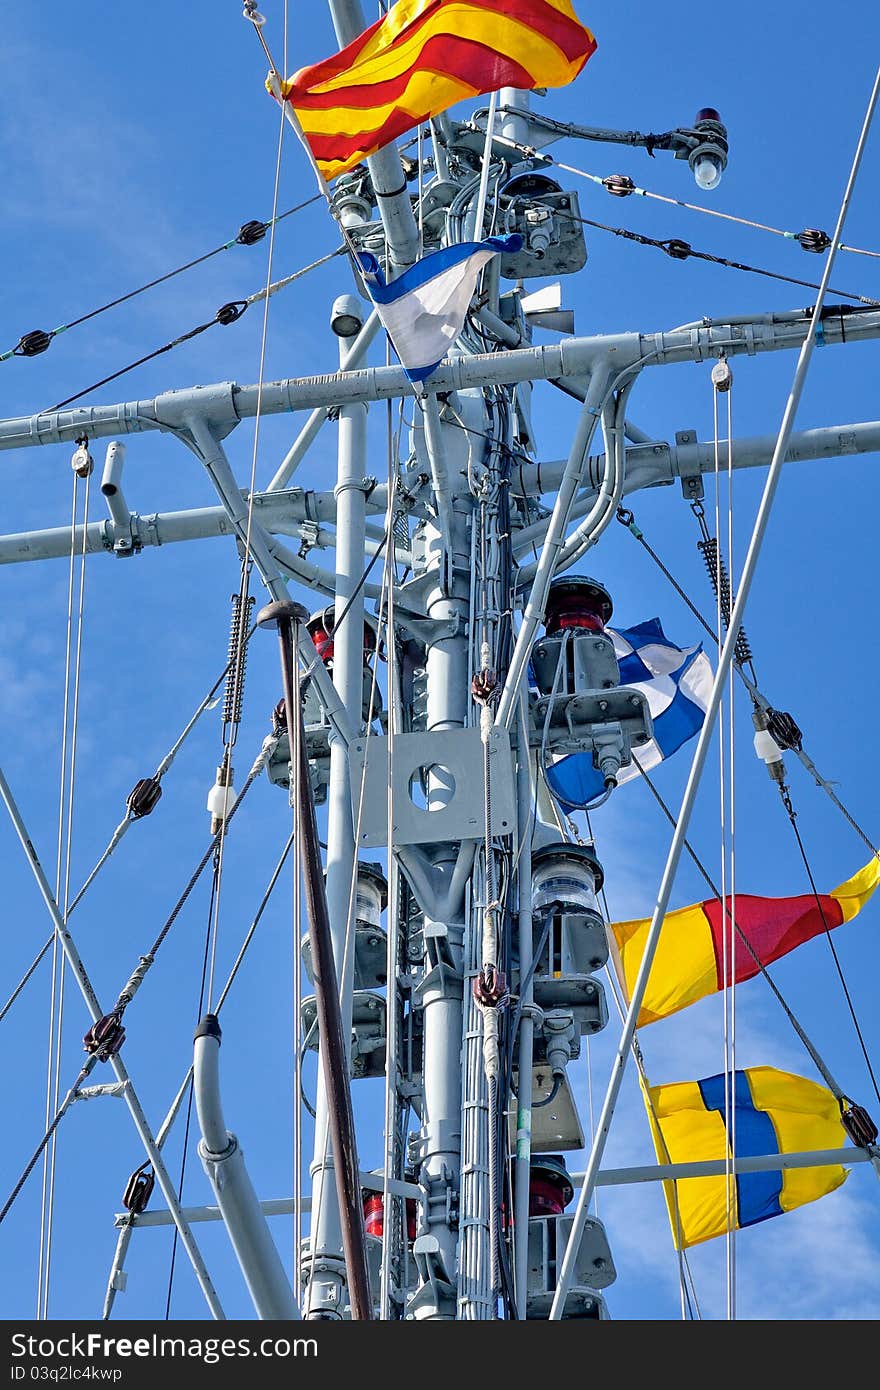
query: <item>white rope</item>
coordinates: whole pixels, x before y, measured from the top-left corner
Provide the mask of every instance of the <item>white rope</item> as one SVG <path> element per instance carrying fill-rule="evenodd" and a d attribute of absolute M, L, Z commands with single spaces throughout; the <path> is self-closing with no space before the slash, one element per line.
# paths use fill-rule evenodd
<path fill-rule="evenodd" d="M 67 767 L 67 744 L 69 720 L 71 651 L 72 647 L 73 599 L 75 577 L 75 537 L 78 497 L 78 475 L 74 472 L 72 478 L 71 541 L 69 557 L 64 686 L 56 855 L 55 900 L 60 902 L 63 855 L 65 802 Z M 58 1105 L 53 1108 L 53 1060 L 55 1044 L 55 1019 L 60 949 L 57 934 L 52 931 L 52 961 L 46 1071 L 45 1128 L 47 1131 Z M 38 1265 L 37 1318 L 43 1317 L 43 1296 L 47 1205 L 49 1178 L 49 1149 L 43 1152 Z"/>

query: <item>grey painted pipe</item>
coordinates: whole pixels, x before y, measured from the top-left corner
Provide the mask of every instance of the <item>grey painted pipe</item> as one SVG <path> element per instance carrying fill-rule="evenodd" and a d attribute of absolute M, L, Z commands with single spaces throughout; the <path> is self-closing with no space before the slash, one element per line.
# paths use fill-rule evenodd
<path fill-rule="evenodd" d="M 194 1043 L 194 1090 L 198 1119 L 202 1135 L 199 1152 L 259 1318 L 263 1320 L 299 1320 L 300 1313 L 268 1226 L 245 1166 L 243 1154 L 236 1137 L 227 1131 L 223 1116 L 219 1085 L 220 1024 L 214 1014 L 206 1014 L 197 1028 Z"/>

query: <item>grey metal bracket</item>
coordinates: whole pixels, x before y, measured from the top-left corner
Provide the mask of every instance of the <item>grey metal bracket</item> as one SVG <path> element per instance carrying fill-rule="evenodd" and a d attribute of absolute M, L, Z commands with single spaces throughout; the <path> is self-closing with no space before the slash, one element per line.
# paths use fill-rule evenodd
<path fill-rule="evenodd" d="M 393 741 L 393 764 L 389 769 L 389 741 L 387 737 L 356 738 L 350 745 L 351 779 L 355 817 L 362 806 L 359 848 L 385 847 L 388 840 L 388 795 L 390 786 L 393 811 L 393 847 L 480 838 L 485 832 L 485 792 L 482 743 L 479 729 L 467 729 L 437 732 L 396 734 Z M 512 833 L 514 822 L 512 807 L 515 803 L 514 769 L 508 731 L 492 729 L 489 745 L 491 792 L 491 833 L 498 836 Z M 423 809 L 413 801 L 411 789 L 423 769 L 442 768 L 451 788 L 447 805 L 431 810 Z"/>
<path fill-rule="evenodd" d="M 680 458 L 679 473 L 681 483 L 682 495 L 689 501 L 697 501 L 704 499 L 704 486 L 702 474 L 697 459 L 692 464 L 684 458 Z M 685 445 L 695 445 L 697 441 L 697 430 L 676 431 L 675 439 L 678 446 Z"/>
<path fill-rule="evenodd" d="M 586 691 L 576 694 L 539 697 L 530 709 L 529 744 L 539 748 L 544 742 L 556 752 L 573 752 L 592 747 L 597 735 L 613 722 L 618 723 L 628 747 L 643 745 L 653 736 L 653 723 L 646 697 L 640 692 L 625 685 L 611 689 Z"/>

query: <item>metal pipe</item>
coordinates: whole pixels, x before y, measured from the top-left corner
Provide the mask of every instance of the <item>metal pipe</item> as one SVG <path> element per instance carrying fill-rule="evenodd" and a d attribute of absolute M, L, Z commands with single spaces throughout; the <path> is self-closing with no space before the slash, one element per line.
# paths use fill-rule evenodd
<path fill-rule="evenodd" d="M 625 474 L 626 447 L 623 429 L 626 403 L 635 381 L 629 381 L 620 393 L 614 407 L 602 411 L 602 427 L 606 450 L 606 469 L 596 502 L 586 518 L 567 539 L 558 556 L 557 571 L 568 568 L 579 560 L 595 544 L 614 516 L 622 496 Z M 528 582 L 528 568 L 522 571 L 524 583 Z"/>
<path fill-rule="evenodd" d="M 149 400 L 69 409 L 0 421 L 0 450 L 72 442 L 85 431 L 92 440 L 110 435 L 160 429 L 181 430 L 184 415 L 203 409 L 202 401 L 230 397 L 231 425 L 242 419 L 262 415 L 413 396 L 417 391 L 402 368 L 391 365 L 245 386 L 216 384 L 166 393 Z M 597 361 L 609 357 L 620 369 L 644 360 L 646 367 L 800 348 L 809 331 L 809 316 L 801 312 L 793 315 L 758 315 L 742 326 L 728 322 L 646 335 L 632 333 L 568 339 L 557 344 L 502 353 L 465 355 L 447 361 L 431 377 L 432 392 L 447 392 L 561 377 L 583 378 L 591 373 Z M 823 345 L 851 343 L 880 337 L 880 311 L 862 309 L 827 316 L 821 324 Z"/>
<path fill-rule="evenodd" d="M 378 204 L 392 266 L 400 270 L 414 263 L 419 254 L 419 235 L 399 155 L 395 143 L 390 143 L 366 160 Z M 359 0 L 329 0 L 330 13 L 340 47 L 344 47 L 360 35 L 367 26 Z"/>
<path fill-rule="evenodd" d="M 528 1264 L 528 1234 L 531 1143 L 532 1069 L 534 1034 L 533 1004 L 534 986 L 531 977 L 525 990 L 521 989 L 518 1043 L 518 1092 L 516 1120 L 514 1179 L 514 1286 L 517 1314 L 520 1319 L 526 1319 Z M 519 981 L 530 975 L 533 951 L 533 931 L 531 877 L 533 799 L 528 736 L 528 681 L 521 683 L 519 745 L 517 750 L 518 928 Z"/>
<path fill-rule="evenodd" d="M 304 457 L 328 417 L 328 410 L 316 407 L 312 412 L 266 489 L 267 494 L 276 492 L 284 488 Z M 370 314 L 348 348 L 340 363 L 340 370 L 351 370 L 358 366 L 373 340 L 380 325 L 379 313 L 374 309 Z"/>
<path fill-rule="evenodd" d="M 260 626 L 278 628 L 287 726 L 292 738 L 294 727 L 299 726 L 298 804 L 296 810 L 303 861 L 303 872 L 323 1076 L 328 1097 L 329 1125 L 352 1319 L 371 1320 L 372 1311 L 359 1180 L 356 1141 L 351 1100 L 346 1039 L 343 1031 L 336 972 L 302 713 L 294 695 L 294 656 L 297 638 L 293 629 L 309 617 L 306 609 L 289 601 L 269 604 L 262 609 L 256 620 Z"/>
<path fill-rule="evenodd" d="M 791 431 L 816 342 L 816 328 L 822 320 L 822 306 L 880 88 L 880 67 L 878 69 L 811 317 L 810 326 L 802 345 L 742 571 L 731 616 L 667 858 L 654 911 L 607 1090 L 549 1316 L 553 1321 L 561 1318 L 594 1185 L 624 1073 L 661 928 L 664 919 L 704 765 L 764 539 Z"/>
<path fill-rule="evenodd" d="M 248 513 L 222 445 L 207 420 L 199 415 L 188 415 L 185 422 L 195 448 L 216 488 L 243 548 L 253 557 L 265 586 L 276 601 L 284 602 L 288 600 L 287 586 L 272 555 L 266 533 L 258 523 L 248 521 Z M 298 636 L 301 657 L 310 668 L 312 680 L 331 725 L 347 745 L 351 739 L 351 730 L 345 710 L 322 663 L 314 660 L 314 651 L 307 635 L 300 629 Z"/>
<path fill-rule="evenodd" d="M 199 1152 L 258 1316 L 262 1320 L 299 1320 L 300 1313 L 281 1261 L 245 1166 L 242 1150 L 235 1135 L 227 1131 L 223 1116 L 219 1084 L 219 1055 L 221 1032 L 217 1016 L 209 1013 L 204 1016 L 197 1028 L 194 1041 L 194 1096 L 202 1136 Z"/>
<path fill-rule="evenodd" d="M 843 1147 L 838 1149 L 757 1156 L 736 1157 L 736 1173 L 762 1172 L 869 1162 L 874 1160 L 869 1149 Z M 598 1173 L 596 1185 L 605 1187 L 698 1177 L 718 1176 L 730 1173 L 730 1161 L 725 1159 L 603 1170 Z M 571 1181 L 576 1184 L 584 1179 L 585 1174 L 571 1174 Z"/>
<path fill-rule="evenodd" d="M 604 372 L 597 369 L 591 378 L 572 442 L 568 459 L 535 573 L 534 579 L 496 713 L 495 726 L 503 729 L 510 721 L 537 627 L 542 618 L 548 589 L 555 569 L 557 556 L 563 545 L 569 510 L 579 485 L 582 470 L 596 426 L 602 402 L 608 389 L 607 368 Z"/>
<path fill-rule="evenodd" d="M 714 443 L 699 441 L 683 444 L 654 441 L 627 449 L 623 495 L 673 482 L 679 477 L 714 471 Z M 784 461 L 799 462 L 851 457 L 880 451 L 880 421 L 841 423 L 792 433 Z M 213 507 L 147 515 L 132 514 L 132 532 L 138 546 L 159 546 L 195 539 L 235 534 L 225 507 Z M 254 493 L 254 510 L 265 530 L 300 536 L 299 521 L 335 521 L 335 502 L 330 492 L 311 493 L 297 489 L 285 494 Z M 69 556 L 72 539 L 69 526 L 0 536 L 0 565 Z M 567 466 L 563 459 L 517 466 L 511 480 L 511 492 L 518 496 L 534 496 L 556 490 Z M 767 434 L 733 439 L 733 470 L 767 466 L 772 456 L 777 436 Z M 84 542 L 82 525 L 75 527 L 73 541 L 77 553 L 113 552 L 113 534 L 109 521 L 88 523 Z M 578 496 L 570 511 L 570 520 L 586 513 L 604 470 L 604 455 L 593 455 L 588 459 L 589 487 Z M 526 549 L 546 528 L 549 518 L 514 533 L 514 550 Z M 382 512 L 388 499 L 384 485 L 377 485 L 366 500 L 367 511 Z M 316 546 L 331 541 L 330 535 L 319 530 Z M 728 442 L 721 440 L 718 446 L 726 452 Z"/>
<path fill-rule="evenodd" d="M 121 478 L 125 455 L 125 445 L 118 441 L 111 441 L 107 448 L 101 484 L 102 495 L 106 498 L 112 521 L 120 535 L 116 539 L 131 543 L 131 526 L 132 518 L 122 491 Z"/>
<path fill-rule="evenodd" d="M 361 728 L 364 673 L 364 590 L 359 585 L 365 546 L 365 502 L 364 481 L 367 453 L 367 408 L 362 404 L 342 408 L 338 427 L 337 534 L 333 644 L 333 685 L 353 728 Z M 331 732 L 327 812 L 326 897 L 335 966 L 340 988 L 339 1005 L 347 1055 L 350 1051 L 354 956 L 352 917 L 354 902 L 352 889 L 356 863 L 350 768 L 346 745 Z M 328 1149 L 328 1105 L 332 1102 L 319 1071 L 315 1110 L 314 1150 L 311 1170 L 313 1182 L 313 1216 L 310 1248 L 312 1268 L 306 1303 L 309 1314 L 340 1304 L 340 1279 L 331 1266 L 343 1253 L 340 1209 L 326 1175 L 332 1161 Z M 340 357 L 345 340 L 339 337 Z M 319 1051 L 324 1043 L 319 1033 Z"/>
<path fill-rule="evenodd" d="M 117 1213 L 114 1218 L 115 1227 L 122 1229 L 173 1225 L 172 1214 L 162 1208 L 134 1215 L 128 1212 Z M 208 1205 L 183 1208 L 184 1217 L 192 1223 L 210 1222 L 222 1220 L 222 1214 L 219 1207 Z M 294 1198 L 261 1199 L 259 1206 L 265 1216 L 291 1215 L 294 1210 Z M 421 1201 L 423 1194 L 417 1184 L 391 1178 L 388 1191 L 402 1199 Z M 385 1185 L 383 1175 L 362 1170 L 359 1174 L 360 1186 L 371 1191 L 382 1192 Z M 311 1200 L 306 1197 L 303 1201 L 303 1210 L 308 1211 L 311 1207 Z"/>
<path fill-rule="evenodd" d="M 437 398 L 426 391 L 421 398 L 424 421 L 424 435 L 431 471 L 432 483 L 440 529 L 443 555 L 451 558 L 452 540 L 452 502 L 448 464 Z"/>

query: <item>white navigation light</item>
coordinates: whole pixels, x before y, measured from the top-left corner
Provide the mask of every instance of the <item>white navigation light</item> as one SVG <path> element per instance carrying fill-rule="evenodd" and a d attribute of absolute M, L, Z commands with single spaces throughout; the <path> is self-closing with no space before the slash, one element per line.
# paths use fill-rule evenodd
<path fill-rule="evenodd" d="M 705 191 L 710 191 L 717 187 L 727 163 L 729 147 L 726 128 L 715 108 L 705 107 L 698 111 L 692 130 L 686 133 L 691 141 L 688 162 L 699 188 Z"/>
<path fill-rule="evenodd" d="M 706 191 L 714 189 L 720 181 L 722 172 L 720 161 L 715 157 L 708 155 L 704 155 L 695 163 L 694 170 L 695 181 L 700 188 Z"/>

